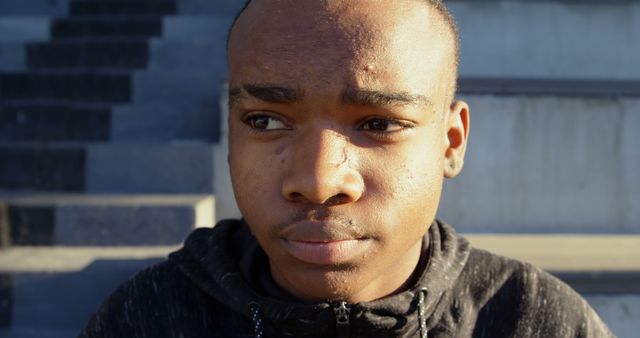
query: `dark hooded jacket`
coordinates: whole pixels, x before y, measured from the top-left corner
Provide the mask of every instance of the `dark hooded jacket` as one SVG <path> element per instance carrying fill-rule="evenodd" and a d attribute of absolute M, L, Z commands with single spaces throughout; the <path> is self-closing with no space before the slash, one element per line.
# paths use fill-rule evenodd
<path fill-rule="evenodd" d="M 212 229 L 197 229 L 190 235 L 182 249 L 171 254 L 168 260 L 142 271 L 115 291 L 86 325 L 80 337 L 319 337 L 483 337 L 487 338 L 508 337 L 614 337 L 596 313 L 576 292 L 554 277 L 530 265 L 473 248 L 448 225 L 436 220 L 425 237 L 422 258 L 413 284 L 409 289 L 394 295 L 367 303 L 347 304 L 343 302 L 311 304 L 299 302 L 276 286 L 270 276 L 267 257 L 242 221 L 223 221 Z"/>

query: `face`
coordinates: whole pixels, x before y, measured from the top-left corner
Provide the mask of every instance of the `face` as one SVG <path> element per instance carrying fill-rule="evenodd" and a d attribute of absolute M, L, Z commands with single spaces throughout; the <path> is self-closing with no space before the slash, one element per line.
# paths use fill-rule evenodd
<path fill-rule="evenodd" d="M 429 7 L 417 1 L 398 4 L 385 1 L 254 0 L 238 21 L 230 37 L 229 50 L 230 111 L 229 122 L 230 168 L 233 187 L 240 210 L 256 238 L 269 257 L 272 276 L 281 287 L 304 301 L 339 300 L 354 302 L 374 300 L 401 290 L 413 272 L 419 259 L 423 235 L 435 217 L 444 177 L 455 175 L 461 163 L 468 128 L 466 104 L 451 102 L 453 51 L 450 33 L 438 15 Z"/>

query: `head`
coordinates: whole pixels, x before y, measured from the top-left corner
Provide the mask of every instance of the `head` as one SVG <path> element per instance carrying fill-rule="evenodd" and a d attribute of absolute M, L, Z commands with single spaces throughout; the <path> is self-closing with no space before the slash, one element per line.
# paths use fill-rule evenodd
<path fill-rule="evenodd" d="M 229 161 L 233 186 L 240 211 L 268 256 L 273 279 L 283 288 L 303 300 L 316 301 L 326 300 L 367 301 L 390 295 L 406 287 L 419 259 L 423 236 L 434 219 L 440 198 L 444 178 L 457 176 L 462 167 L 468 132 L 468 107 L 464 102 L 454 101 L 457 63 L 457 37 L 451 21 L 433 1 L 417 0 L 394 1 L 372 0 L 253 0 L 237 19 L 230 33 L 228 47 L 230 93 L 229 134 Z"/>

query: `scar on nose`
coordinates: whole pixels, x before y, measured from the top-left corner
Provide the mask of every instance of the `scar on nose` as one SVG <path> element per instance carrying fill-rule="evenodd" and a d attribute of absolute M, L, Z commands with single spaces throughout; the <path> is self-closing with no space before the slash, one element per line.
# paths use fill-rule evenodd
<path fill-rule="evenodd" d="M 340 162 L 336 163 L 336 166 L 339 167 L 343 165 L 349 161 L 349 154 L 346 148 L 343 147 L 342 152 L 342 158 Z"/>

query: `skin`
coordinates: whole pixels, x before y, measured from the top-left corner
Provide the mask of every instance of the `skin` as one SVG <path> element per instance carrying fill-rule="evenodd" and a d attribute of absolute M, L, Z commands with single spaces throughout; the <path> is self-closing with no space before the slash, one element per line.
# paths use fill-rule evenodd
<path fill-rule="evenodd" d="M 375 300 L 406 289 L 419 260 L 423 237 L 435 217 L 444 178 L 457 176 L 462 167 L 469 125 L 468 108 L 464 102 L 454 100 L 455 63 L 452 33 L 434 10 L 421 1 L 255 0 L 239 18 L 230 35 L 228 52 L 230 89 L 229 160 L 232 183 L 240 211 L 269 258 L 271 273 L 277 285 L 300 299 L 309 302 L 343 300 L 353 303 Z"/>

